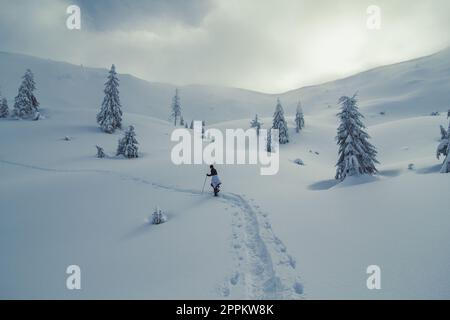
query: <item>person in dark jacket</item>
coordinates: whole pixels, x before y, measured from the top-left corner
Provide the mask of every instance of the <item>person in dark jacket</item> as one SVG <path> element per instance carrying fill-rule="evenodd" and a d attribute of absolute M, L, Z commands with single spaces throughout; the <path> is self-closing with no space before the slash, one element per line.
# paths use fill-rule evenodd
<path fill-rule="evenodd" d="M 211 187 L 213 188 L 214 192 L 214 196 L 218 196 L 217 195 L 220 190 L 221 181 L 220 180 L 218 176 L 217 170 L 212 166 L 214 165 L 210 165 L 210 173 L 206 175 L 210 177 L 211 177 Z"/>

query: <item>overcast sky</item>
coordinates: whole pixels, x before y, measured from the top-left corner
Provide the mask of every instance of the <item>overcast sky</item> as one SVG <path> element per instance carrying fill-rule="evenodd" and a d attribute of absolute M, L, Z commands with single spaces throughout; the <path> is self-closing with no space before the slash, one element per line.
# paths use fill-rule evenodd
<path fill-rule="evenodd" d="M 346 76 L 377 66 L 401 61 L 429 54 L 447 47 L 450 42 L 450 0 L 411 1 L 407 0 L 174 0 L 38 0 L 0 0 L 0 50 L 27 54 L 89 66 L 108 67 L 115 62 L 119 73 L 129 73 L 151 81 L 166 82 L 177 84 L 206 84 L 231 86 L 273 93 L 277 93 Z M 78 4 L 81 8 L 82 27 L 80 31 L 71 31 L 66 28 L 66 7 L 71 4 Z M 381 9 L 381 29 L 374 31 L 366 27 L 368 5 L 378 5 Z"/>

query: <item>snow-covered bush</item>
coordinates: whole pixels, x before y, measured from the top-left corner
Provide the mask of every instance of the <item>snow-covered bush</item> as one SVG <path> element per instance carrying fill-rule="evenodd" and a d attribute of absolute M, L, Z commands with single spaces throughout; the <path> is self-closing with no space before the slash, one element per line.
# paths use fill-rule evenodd
<path fill-rule="evenodd" d="M 13 115 L 18 118 L 24 118 L 36 120 L 40 118 L 35 116 L 38 112 L 39 103 L 33 93 L 36 88 L 33 74 L 31 70 L 27 69 L 22 79 L 23 79 L 21 84 L 18 90 L 18 94 L 15 98 L 14 106 L 13 111 Z"/>
<path fill-rule="evenodd" d="M 295 119 L 296 131 L 298 133 L 301 131 L 305 124 L 303 112 L 300 101 L 299 100 L 297 107 Z"/>
<path fill-rule="evenodd" d="M 377 152 L 374 146 L 368 142 L 369 135 L 364 131 L 365 127 L 361 120 L 364 116 L 358 111 L 356 93 L 352 98 L 344 96 L 340 98 L 341 110 L 337 115 L 340 121 L 336 138 L 339 149 L 339 156 L 337 164 L 336 179 L 344 180 L 348 176 L 367 174 L 371 175 L 377 173 L 374 163 L 378 163 L 376 156 Z"/>
<path fill-rule="evenodd" d="M 411 164 L 408 164 L 408 170 L 414 170 L 415 169 L 415 165 L 413 163 L 409 163 Z"/>
<path fill-rule="evenodd" d="M 113 133 L 116 129 L 120 129 L 122 126 L 122 115 L 121 106 L 118 87 L 119 87 L 119 80 L 115 69 L 115 65 L 113 64 L 110 70 L 108 75 L 107 80 L 104 91 L 105 95 L 100 111 L 97 115 L 97 122 L 100 126 L 103 131 L 109 133 Z"/>
<path fill-rule="evenodd" d="M 159 224 L 163 223 L 167 221 L 167 217 L 166 216 L 159 207 L 160 206 L 156 206 L 156 207 L 152 215 L 151 219 L 151 223 L 154 224 Z"/>
<path fill-rule="evenodd" d="M 298 158 L 293 161 L 293 162 L 298 165 L 303 165 L 301 166 L 305 165 L 302 159 Z"/>
<path fill-rule="evenodd" d="M 97 158 L 105 158 L 106 156 L 105 152 L 104 154 L 104 149 L 101 147 L 97 145 L 96 144 L 97 154 Z"/>
<path fill-rule="evenodd" d="M 118 155 L 116 156 L 122 155 L 127 158 L 137 158 L 138 156 L 138 149 L 137 145 L 138 143 L 135 137 L 136 135 L 134 131 L 134 127 L 133 126 L 129 126 L 129 128 L 125 131 L 124 136 L 123 138 L 119 139 L 119 142 L 116 155 Z"/>
<path fill-rule="evenodd" d="M 6 98 L 2 98 L 0 102 L 0 118 L 4 118 L 8 117 L 9 114 L 9 110 Z"/>

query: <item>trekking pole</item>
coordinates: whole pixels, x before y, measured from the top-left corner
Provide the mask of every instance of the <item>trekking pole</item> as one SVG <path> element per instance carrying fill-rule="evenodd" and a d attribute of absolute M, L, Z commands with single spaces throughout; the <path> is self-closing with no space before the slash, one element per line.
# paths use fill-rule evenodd
<path fill-rule="evenodd" d="M 208 176 L 205 176 L 204 185 L 203 183 L 202 194 L 204 192 L 204 188 L 206 183 L 207 177 Z"/>

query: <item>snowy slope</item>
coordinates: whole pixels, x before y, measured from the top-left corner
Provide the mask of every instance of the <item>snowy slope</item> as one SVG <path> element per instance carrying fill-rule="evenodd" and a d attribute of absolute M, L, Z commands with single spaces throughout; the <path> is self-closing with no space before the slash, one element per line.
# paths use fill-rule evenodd
<path fill-rule="evenodd" d="M 180 86 L 181 98 L 184 117 L 189 121 L 193 119 L 204 119 L 209 123 L 246 118 L 251 119 L 256 112 L 262 116 L 272 116 L 276 102 L 276 97 L 280 97 L 287 113 L 294 114 L 298 99 L 302 100 L 305 113 L 312 115 L 333 112 L 339 97 L 343 95 L 351 95 L 357 91 L 361 97 L 361 106 L 370 122 L 380 122 L 379 113 L 384 111 L 389 119 L 398 119 L 408 117 L 427 115 L 432 111 L 446 111 L 450 106 L 450 92 L 447 87 L 450 77 L 450 48 L 434 55 L 371 70 L 340 80 L 283 93 L 272 95 L 240 89 L 198 85 Z M 17 54 L 0 52 L 0 90 L 12 103 L 25 68 L 30 68 L 34 71 L 38 85 L 38 96 L 42 103 L 42 107 L 57 109 L 70 107 L 92 109 L 97 109 L 102 100 L 102 86 L 106 78 L 107 70 L 79 66 Z M 151 116 L 167 121 L 170 103 L 176 87 L 169 84 L 148 82 L 129 75 L 120 75 L 123 107 L 128 112 Z M 117 66 L 119 74 L 121 66 Z"/>
<path fill-rule="evenodd" d="M 91 68 L 36 58 L 24 55 L 0 52 L 0 90 L 11 104 L 16 94 L 22 76 L 26 68 L 30 68 L 34 72 L 38 90 L 37 95 L 44 109 L 49 108 L 59 110 L 63 108 L 82 108 L 92 110 L 97 110 L 103 99 L 103 85 L 106 80 L 108 70 Z M 239 118 L 255 112 L 261 105 L 272 108 L 273 99 L 268 95 L 250 91 L 238 89 L 207 86 L 191 85 L 180 87 L 180 91 L 183 114 L 186 120 L 206 118 L 207 123 Z M 120 90 L 124 111 L 150 116 L 164 120 L 168 119 L 170 105 L 176 86 L 162 83 L 151 83 L 126 74 L 119 76 L 121 84 Z M 110 63 L 104 67 L 110 69 Z M 116 66 L 120 74 L 120 66 Z"/>
<path fill-rule="evenodd" d="M 368 128 L 379 151 L 380 175 L 374 179 L 354 179 L 338 185 L 334 178 L 337 148 L 333 139 L 337 128 L 326 124 L 332 118 L 306 117 L 307 126 L 299 136 L 291 129 L 291 143 L 281 148 L 280 174 L 270 177 L 259 176 L 247 168 L 226 167 L 222 169 L 226 176 L 234 176 L 227 183 L 227 189 L 240 190 L 256 201 L 261 208 L 270 213 L 271 225 L 297 261 L 297 269 L 303 281 L 306 298 L 359 299 L 450 298 L 450 292 L 448 271 L 450 266 L 449 243 L 450 217 L 446 208 L 450 205 L 450 201 L 446 195 L 450 189 L 450 177 L 439 173 L 441 161 L 435 160 L 435 150 L 439 138 L 438 125 L 447 122 L 445 116 L 437 117 L 426 116 L 386 122 Z M 366 287 L 366 267 L 373 264 L 380 265 L 382 272 L 382 290 L 369 291 Z M 292 162 L 299 157 L 305 162 L 305 166 L 298 166 Z M 241 181 L 252 181 L 251 186 L 243 187 Z M 407 170 L 409 163 L 414 163 L 415 171 Z M 261 119 L 268 124 L 271 119 Z M 236 123 L 237 128 L 244 123 Z"/>
<path fill-rule="evenodd" d="M 11 151 L 0 155 L 0 168 L 2 176 L 0 187 L 2 196 L 0 221 L 1 247 L 0 277 L 1 297 L 40 298 L 239 298 L 272 299 L 300 297 L 301 286 L 290 264 L 290 255 L 278 248 L 279 244 L 270 229 L 259 230 L 258 211 L 238 193 L 228 193 L 219 199 L 213 199 L 208 192 L 200 193 L 204 175 L 204 167 L 193 167 L 183 174 L 170 161 L 169 124 L 147 117 L 125 114 L 126 122 L 135 126 L 141 146 L 141 159 L 127 160 L 113 157 L 118 135 L 103 134 L 94 124 L 95 113 L 81 109 L 63 111 L 50 119 L 35 122 L 8 120 L 1 120 L 1 137 L 15 135 L 15 139 L 2 139 L 2 145 Z M 70 292 L 65 287 L 65 268 L 71 264 L 80 265 L 86 278 L 82 292 Z M 157 204 L 168 214 L 169 222 L 160 226 L 152 226 L 146 221 Z M 268 247 L 263 239 L 271 240 L 278 257 L 287 263 L 286 267 L 274 266 Z M 106 159 L 95 159 L 95 143 L 103 146 L 110 157 Z M 31 276 L 29 267 L 42 271 L 37 279 Z M 17 141 L 22 141 L 22 147 L 17 148 Z M 71 137 L 70 141 L 63 140 L 65 136 Z M 283 278 L 279 279 L 278 268 Z"/>
<path fill-rule="evenodd" d="M 9 99 L 13 97 L 23 69 L 34 63 L 40 99 L 48 117 L 41 121 L 0 120 L 0 298 L 236 298 L 274 299 L 357 298 L 370 299 L 393 298 L 450 298 L 450 232 L 449 200 L 450 175 L 439 174 L 439 161 L 434 158 L 441 125 L 448 125 L 445 115 L 430 117 L 429 112 L 448 110 L 448 50 L 436 55 L 418 60 L 423 71 L 416 73 L 417 61 L 381 68 L 332 83 L 287 93 L 281 97 L 293 109 L 297 95 L 304 97 L 306 127 L 299 135 L 293 131 L 293 117 L 289 117 L 291 143 L 281 147 L 280 172 L 274 176 L 259 176 L 259 166 L 217 166 L 224 185 L 219 199 L 212 198 L 209 189 L 201 194 L 206 166 L 174 166 L 170 160 L 172 126 L 163 119 L 174 87 L 149 83 L 122 75 L 121 96 L 124 103 L 124 125 L 135 125 L 141 158 L 130 160 L 113 157 L 121 131 L 111 135 L 101 133 L 95 122 L 105 71 L 89 69 L 85 83 L 75 76 L 78 67 L 22 56 L 1 54 L 0 84 Z M 337 126 L 335 102 L 343 92 L 350 93 L 358 90 L 373 144 L 379 149 L 380 174 L 373 179 L 351 179 L 339 185 L 334 179 L 337 150 L 334 139 Z M 262 115 L 271 116 L 275 97 L 233 89 L 194 86 L 182 88 L 200 102 L 194 108 L 218 129 L 245 128 L 249 126 L 248 100 L 268 99 L 270 105 Z M 82 272 L 82 291 L 68 291 L 65 286 L 65 268 L 71 264 L 80 265 Z M 366 287 L 366 267 L 372 264 L 380 265 L 382 272 L 382 290 L 369 291 Z M 168 213 L 169 221 L 159 226 L 151 226 L 146 221 L 156 204 Z M 95 144 L 101 145 L 110 156 L 106 159 L 95 159 Z M 204 99 L 222 106 L 212 113 L 206 112 Z M 225 106 L 227 98 L 237 103 L 232 115 Z M 79 91 L 73 96 L 68 90 L 70 80 Z M 305 167 L 292 163 L 295 158 L 302 158 Z M 56 77 L 63 73 L 71 74 L 67 81 Z M 264 127 L 270 126 L 271 118 L 263 117 Z M 410 84 L 413 78 L 422 80 L 421 85 Z M 415 171 L 406 169 L 410 163 L 415 163 Z M 5 80 L 15 76 L 13 83 Z"/>
<path fill-rule="evenodd" d="M 433 111 L 446 112 L 450 107 L 450 93 L 448 86 L 450 79 L 450 48 L 433 55 L 392 65 L 377 68 L 343 79 L 316 86 L 306 87 L 286 93 L 281 97 L 288 103 L 293 105 L 299 96 L 304 102 L 306 112 L 316 114 L 322 111 L 326 113 L 328 108 L 336 106 L 336 98 L 345 95 L 351 95 L 357 91 L 361 98 L 360 106 L 370 123 L 387 121 L 378 119 L 379 113 L 384 111 L 389 119 L 398 119 L 417 116 L 428 115 Z"/>

